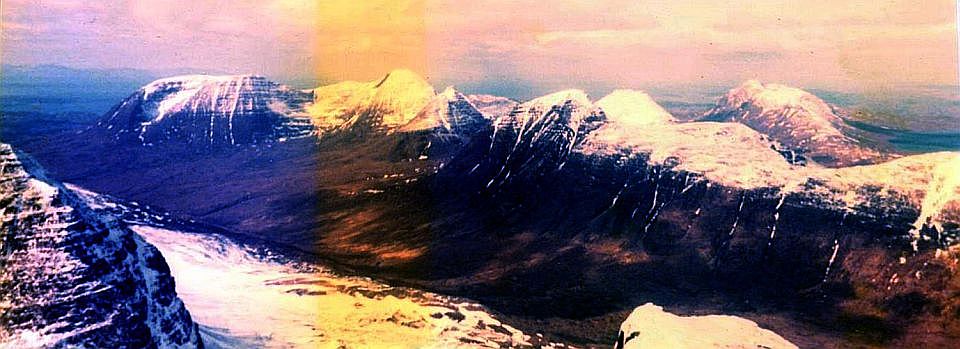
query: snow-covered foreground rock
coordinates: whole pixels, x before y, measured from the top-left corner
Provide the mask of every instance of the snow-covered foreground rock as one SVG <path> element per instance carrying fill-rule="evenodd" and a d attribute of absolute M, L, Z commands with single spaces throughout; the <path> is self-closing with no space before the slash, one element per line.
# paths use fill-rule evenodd
<path fill-rule="evenodd" d="M 678 316 L 665 311 L 661 307 L 648 303 L 635 309 L 621 325 L 615 349 L 671 348 L 676 349 L 696 349 L 725 348 L 754 349 L 758 348 L 779 349 L 797 348 L 798 347 L 773 332 L 762 328 L 752 321 L 733 316 L 718 315 L 696 316 Z"/>
<path fill-rule="evenodd" d="M 114 216 L 97 213 L 68 189 L 45 178 L 39 168 L 27 168 L 9 145 L 0 144 L 0 269 L 0 348 L 192 348 L 203 347 L 197 328 L 183 304 L 174 291 L 174 282 L 160 253 L 140 237 L 118 223 Z"/>
<path fill-rule="evenodd" d="M 499 348 L 504 346 L 549 345 L 497 320 L 478 304 L 417 290 L 390 286 L 362 277 L 340 276 L 320 266 L 290 262 L 268 251 L 236 243 L 218 235 L 203 235 L 141 225 L 131 228 L 159 248 L 170 263 L 172 272 L 177 280 L 177 290 L 196 317 L 208 347 L 233 348 L 293 348 L 344 347 L 353 348 L 376 347 L 419 348 L 483 347 Z"/>

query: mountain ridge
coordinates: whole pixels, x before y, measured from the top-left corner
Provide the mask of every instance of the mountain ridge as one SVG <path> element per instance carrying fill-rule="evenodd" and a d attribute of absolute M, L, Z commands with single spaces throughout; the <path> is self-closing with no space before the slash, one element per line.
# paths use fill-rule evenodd
<path fill-rule="evenodd" d="M 650 162 L 693 173 L 715 182 L 748 189 L 766 187 L 795 191 L 811 179 L 825 184 L 824 190 L 843 191 L 870 183 L 893 186 L 919 208 L 920 194 L 926 191 L 922 178 L 890 182 L 885 168 L 898 168 L 902 165 L 867 166 L 857 170 L 835 171 L 804 162 L 804 156 L 838 159 L 828 165 L 842 169 L 854 164 L 874 163 L 900 155 L 886 155 L 859 145 L 842 131 L 842 120 L 829 105 L 810 93 L 793 87 L 750 80 L 728 91 L 706 118 L 732 122 L 679 122 L 644 92 L 629 90 L 616 90 L 594 102 L 584 91 L 576 89 L 561 90 L 514 105 L 509 113 L 499 115 L 489 121 L 491 133 L 483 134 L 490 117 L 481 114 L 469 97 L 450 87 L 437 94 L 427 81 L 412 71 L 397 68 L 378 80 L 363 83 L 347 81 L 313 89 L 313 102 L 287 114 L 309 114 L 322 139 L 338 134 L 381 134 L 406 133 L 432 129 L 441 137 L 455 136 L 462 140 L 439 151 L 435 154 L 455 154 L 466 139 L 490 137 L 489 152 L 503 146 L 505 157 L 489 184 L 505 180 L 524 168 L 509 169 L 511 161 L 562 168 L 573 152 L 592 156 L 646 156 Z M 160 100 L 155 117 L 142 125 L 162 122 L 169 107 L 182 105 L 211 82 L 239 89 L 251 78 L 285 92 L 289 89 L 255 76 L 219 77 L 193 76 L 160 79 L 142 89 L 145 98 L 171 89 L 176 98 L 174 102 Z M 421 160 L 433 157 L 426 153 L 433 142 L 429 139 L 405 143 Z M 951 157 L 950 152 L 933 156 L 910 157 L 897 163 L 913 167 L 919 162 L 937 163 L 936 158 Z M 317 107 L 337 115 L 337 122 L 325 127 L 317 121 Z M 214 106 L 237 104 L 240 97 L 225 101 L 211 98 L 207 101 Z M 822 199 L 842 205 L 842 195 L 825 194 Z M 480 99 L 502 104 L 502 99 L 488 96 Z M 833 180 L 842 173 L 857 180 Z M 782 125 L 783 132 L 770 132 L 773 125 Z M 843 143 L 837 152 L 825 149 Z M 498 137 L 511 139 L 505 142 L 494 142 Z M 859 155 L 872 154 L 869 161 Z"/>
<path fill-rule="evenodd" d="M 574 317 L 610 316 L 625 304 L 690 302 L 697 309 L 728 313 L 747 299 L 767 316 L 769 309 L 787 312 L 786 318 L 810 324 L 796 309 L 815 309 L 815 323 L 842 326 L 843 314 L 864 314 L 891 328 L 910 328 L 922 332 L 932 329 L 880 311 L 893 299 L 915 291 L 932 304 L 950 308 L 955 302 L 932 285 L 955 280 L 946 270 L 957 243 L 957 192 L 950 175 L 957 152 L 933 153 L 869 165 L 834 168 L 796 161 L 778 140 L 741 122 L 676 122 L 639 92 L 620 92 L 625 98 L 609 111 L 581 90 L 563 90 L 483 117 L 490 122 L 466 138 L 447 137 L 441 111 L 451 98 L 431 96 L 434 105 L 420 109 L 426 122 L 410 130 L 373 129 L 379 116 L 345 109 L 341 119 L 367 120 L 293 142 L 235 148 L 228 152 L 185 156 L 155 148 L 109 146 L 86 154 L 69 149 L 49 158 L 58 174 L 96 191 L 161 206 L 250 235 L 301 248 L 379 276 L 394 278 L 432 290 L 472 296 L 510 315 Z M 345 84 L 346 101 L 354 87 L 367 97 L 380 81 Z M 90 140 L 65 140 L 63 147 L 82 149 Z M 809 341 L 796 333 L 784 335 L 802 347 Z M 953 321 L 933 313 L 921 313 L 920 319 Z M 780 333 L 784 325 L 752 319 Z M 912 333 L 888 333 L 891 338 L 918 339 Z M 479 98 L 502 105 L 502 98 Z M 465 106 L 478 107 L 467 95 Z M 359 104 L 364 112 L 377 105 Z"/>

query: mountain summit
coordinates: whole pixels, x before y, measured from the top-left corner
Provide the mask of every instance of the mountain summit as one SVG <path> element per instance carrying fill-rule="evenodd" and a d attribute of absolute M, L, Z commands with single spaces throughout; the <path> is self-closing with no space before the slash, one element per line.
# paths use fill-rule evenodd
<path fill-rule="evenodd" d="M 446 88 L 443 92 L 437 95 L 418 113 L 416 117 L 399 130 L 407 132 L 429 129 L 437 130 L 447 134 L 465 136 L 473 135 L 478 132 L 487 124 L 487 120 L 483 116 L 464 95 L 451 86 Z"/>
<path fill-rule="evenodd" d="M 671 123 L 676 121 L 673 116 L 658 104 L 647 94 L 639 91 L 631 90 L 619 89 L 612 92 L 595 103 L 603 109 L 607 116 L 608 120 L 624 127 L 635 127 L 647 125 L 651 125 Z"/>
<path fill-rule="evenodd" d="M 314 123 L 322 132 L 355 127 L 369 128 L 376 131 L 392 132 L 410 122 L 436 96 L 433 87 L 423 78 L 414 72 L 406 69 L 398 69 L 386 74 L 381 80 L 366 82 L 347 81 L 320 87 L 313 90 L 314 97 L 312 105 L 307 109 Z"/>
<path fill-rule="evenodd" d="M 711 121 L 730 121 L 742 123 L 779 142 L 791 150 L 807 155 L 814 161 L 820 164 L 835 167 L 872 163 L 882 159 L 881 153 L 864 145 L 858 140 L 845 133 L 849 128 L 831 106 L 819 98 L 810 93 L 797 88 L 776 84 L 764 84 L 755 80 L 750 80 L 732 89 L 718 101 L 715 107 L 706 113 L 704 119 Z"/>
<path fill-rule="evenodd" d="M 309 122 L 302 113 L 303 104 L 310 101 L 309 94 L 274 83 L 261 76 L 245 75 L 228 76 L 186 75 L 157 80 L 143 87 L 112 109 L 98 124 L 101 129 L 106 130 L 118 139 L 129 139 L 145 144 L 155 144 L 176 139 L 189 143 L 216 145 L 232 145 L 270 142 L 307 135 L 312 131 Z"/>

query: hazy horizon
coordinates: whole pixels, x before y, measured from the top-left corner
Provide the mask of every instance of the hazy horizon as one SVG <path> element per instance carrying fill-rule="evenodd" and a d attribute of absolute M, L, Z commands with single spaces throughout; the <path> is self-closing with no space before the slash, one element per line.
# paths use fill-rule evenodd
<path fill-rule="evenodd" d="M 678 102 L 695 103 L 712 102 L 730 89 L 735 88 L 747 80 L 731 81 L 727 83 L 709 81 L 688 83 L 676 82 L 638 83 L 630 87 L 614 85 L 600 81 L 580 81 L 578 85 L 560 86 L 556 87 L 538 86 L 519 81 L 487 80 L 469 81 L 459 84 L 448 84 L 426 77 L 438 92 L 449 85 L 466 94 L 489 94 L 524 101 L 564 89 L 583 89 L 591 98 L 598 99 L 617 89 L 634 89 L 641 90 L 650 94 L 661 103 Z M 233 75 L 254 73 L 239 71 L 229 71 L 195 68 L 180 68 L 153 70 L 134 67 L 124 68 L 92 68 L 74 67 L 56 64 L 20 65 L 3 64 L 0 68 L 0 80 L 8 84 L 12 79 L 17 81 L 30 77 L 13 74 L 3 75 L 3 71 L 16 70 L 23 72 L 35 71 L 42 68 L 69 70 L 82 74 L 88 74 L 96 76 L 112 76 L 123 80 L 123 96 L 140 86 L 156 79 L 181 75 L 203 74 L 210 75 Z M 929 85 L 905 85 L 893 87 L 882 91 L 858 91 L 812 85 L 791 85 L 819 95 L 828 94 L 838 94 L 859 96 L 864 98 L 889 99 L 896 97 L 929 97 L 949 101 L 960 102 L 960 90 L 954 85 L 927 84 Z M 270 80 L 296 88 L 308 89 L 338 82 L 334 80 L 326 80 L 311 76 L 279 77 L 262 74 Z M 760 81 L 764 83 L 784 83 L 779 81 Z M 34 83 L 44 84 L 40 80 Z M 130 83 L 137 83 L 136 87 Z"/>
<path fill-rule="evenodd" d="M 112 4 L 10 0 L 2 4 L 2 61 L 6 65 L 57 65 L 81 69 L 141 69 L 151 71 L 200 71 L 262 74 L 280 81 L 311 81 L 372 80 L 395 68 L 405 67 L 421 73 L 436 86 L 454 85 L 481 92 L 520 98 L 562 88 L 581 88 L 589 91 L 666 86 L 732 86 L 750 78 L 808 88 L 881 93 L 899 88 L 931 85 L 958 86 L 956 5 L 948 0 L 918 6 L 906 1 L 801 2 L 777 1 L 754 4 L 699 2 L 685 4 L 657 1 L 568 2 L 548 5 L 531 2 L 474 1 L 467 3 L 444 1 L 375 1 L 358 4 L 340 0 L 304 3 L 284 0 L 217 3 L 121 1 Z"/>

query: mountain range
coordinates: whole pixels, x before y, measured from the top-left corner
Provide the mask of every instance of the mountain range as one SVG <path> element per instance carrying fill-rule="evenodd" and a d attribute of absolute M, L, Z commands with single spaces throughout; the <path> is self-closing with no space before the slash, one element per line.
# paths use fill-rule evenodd
<path fill-rule="evenodd" d="M 596 101 L 579 89 L 564 90 L 522 102 L 489 95 L 466 95 L 451 87 L 438 92 L 424 79 L 411 71 L 398 70 L 371 82 L 343 82 L 301 91 L 255 76 L 181 76 L 157 80 L 139 89 L 84 130 L 17 144 L 46 167 L 52 177 L 99 192 L 140 202 L 351 267 L 365 274 L 433 291 L 473 298 L 519 322 L 521 330 L 608 345 L 619 331 L 609 320 L 646 301 L 696 312 L 740 313 L 800 346 L 944 344 L 960 339 L 960 321 L 953 315 L 960 305 L 951 295 L 960 290 L 953 267 L 960 224 L 960 152 L 901 153 L 848 125 L 846 111 L 795 87 L 749 81 L 728 91 L 712 108 L 692 119 L 675 117 L 643 91 L 617 90 Z M 560 319 L 595 319 L 582 326 L 554 326 Z M 559 319 L 554 322 L 523 322 L 530 318 Z"/>

